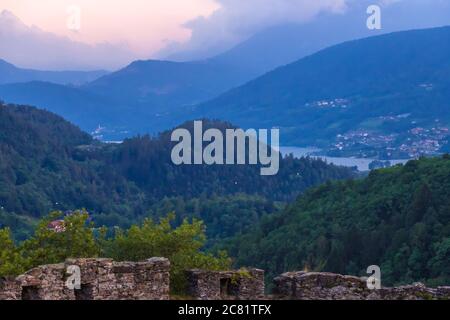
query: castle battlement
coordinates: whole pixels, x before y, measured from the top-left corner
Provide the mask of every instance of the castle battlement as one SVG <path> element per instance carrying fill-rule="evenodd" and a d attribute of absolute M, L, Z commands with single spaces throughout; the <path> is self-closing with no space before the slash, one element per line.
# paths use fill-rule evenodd
<path fill-rule="evenodd" d="M 0 300 L 170 300 L 170 261 L 165 258 L 152 258 L 139 262 L 116 262 L 111 259 L 68 259 L 64 263 L 39 266 L 14 279 L 0 279 Z M 369 289 L 365 278 L 322 272 L 287 272 L 274 279 L 275 288 L 273 295 L 265 295 L 264 271 L 259 269 L 243 269 L 231 271 L 218 271 L 190 270 L 186 271 L 188 296 L 194 299 L 207 300 L 235 299 L 240 300 L 275 299 L 305 300 L 450 300 L 450 286 L 428 288 L 421 283 L 391 288 Z M 67 271 L 75 267 L 80 277 L 79 286 L 72 288 L 66 282 L 72 275 Z"/>

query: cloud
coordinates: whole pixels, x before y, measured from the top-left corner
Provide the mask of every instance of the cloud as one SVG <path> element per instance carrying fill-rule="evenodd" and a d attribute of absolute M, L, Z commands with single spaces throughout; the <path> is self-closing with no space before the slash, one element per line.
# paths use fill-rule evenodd
<path fill-rule="evenodd" d="M 384 31 L 391 31 L 431 27 L 450 23 L 450 0 L 445 0 L 216 0 L 220 6 L 213 14 L 207 17 L 199 17 L 187 23 L 183 26 L 191 31 L 191 39 L 184 43 L 174 42 L 170 43 L 159 53 L 159 57 L 177 60 L 189 60 L 210 57 L 226 50 L 248 38 L 260 31 L 279 25 L 293 23 L 303 24 L 320 19 L 325 26 L 330 15 L 342 14 L 346 16 L 360 12 L 362 21 L 366 18 L 365 6 L 378 3 L 383 9 Z"/>
<path fill-rule="evenodd" d="M 104 69 L 113 70 L 124 66 L 134 59 L 135 55 L 128 49 L 126 44 L 116 44 L 104 43 L 92 45 L 74 41 L 66 37 L 59 36 L 52 33 L 46 32 L 35 26 L 27 26 L 11 12 L 5 10 L 0 15 L 0 58 L 16 65 L 22 67 L 46 70 L 83 70 Z"/>
<path fill-rule="evenodd" d="M 342 13 L 347 9 L 346 0 L 244 0 L 215 0 L 220 4 L 220 8 L 211 15 L 207 17 L 199 17 L 186 23 L 184 27 L 190 29 L 192 34 L 190 40 L 186 43 L 171 43 L 159 54 L 169 56 L 176 52 L 184 51 L 189 56 L 189 52 L 200 56 L 207 52 L 214 54 L 218 53 L 231 46 L 238 43 L 263 29 L 283 23 L 300 23 L 309 21 L 319 14 L 324 12 L 333 13 Z"/>

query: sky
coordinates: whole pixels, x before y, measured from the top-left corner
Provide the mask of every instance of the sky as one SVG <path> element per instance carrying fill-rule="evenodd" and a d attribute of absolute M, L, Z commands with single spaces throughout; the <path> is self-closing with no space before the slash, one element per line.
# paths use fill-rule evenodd
<path fill-rule="evenodd" d="M 211 14 L 207 16 L 201 16 L 187 22 L 184 26 L 191 31 L 191 36 L 189 42 L 184 42 L 174 41 L 160 52 L 161 55 L 169 55 L 181 51 L 198 51 L 199 48 L 203 47 L 205 51 L 216 54 L 221 52 L 231 45 L 239 43 L 257 32 L 270 27 L 281 24 L 296 23 L 305 23 L 311 21 L 318 15 L 322 13 L 329 13 L 340 14 L 345 13 L 350 2 L 355 0 L 244 0 L 216 0 L 220 7 Z"/>
<path fill-rule="evenodd" d="M 0 0 L 0 38 L 0 57 L 22 67 L 54 69 L 66 69 L 68 60 L 73 62 L 72 68 L 83 69 L 94 69 L 98 68 L 115 69 L 135 59 L 164 58 L 175 52 L 184 50 L 205 51 L 205 55 L 214 53 L 236 44 L 266 25 L 281 21 L 301 21 L 309 19 L 322 10 L 341 10 L 346 0 L 163 0 Z M 39 43 L 45 43 L 53 49 L 48 61 L 36 55 L 45 56 L 45 50 Z M 74 9 L 78 20 L 77 27 L 73 28 Z M 25 52 L 37 52 L 31 59 Z M 106 52 L 109 56 L 102 60 Z M 90 57 L 88 62 L 83 56 Z"/>
<path fill-rule="evenodd" d="M 219 6 L 212 0 L 81 0 L 0 0 L 0 11 L 9 10 L 28 26 L 34 25 L 43 30 L 93 45 L 97 43 L 108 42 L 112 44 L 127 44 L 133 51 L 147 55 L 164 46 L 166 41 L 184 41 L 189 39 L 190 31 L 182 26 L 185 22 L 200 16 L 208 16 Z M 73 5 L 80 8 L 80 29 L 76 31 L 71 30 L 66 26 L 70 16 L 70 9 Z"/>
<path fill-rule="evenodd" d="M 442 12 L 450 12 L 450 0 L 0 0 L 0 59 L 4 59 L 21 67 L 52 70 L 74 69 L 85 70 L 101 69 L 114 70 L 124 66 L 136 59 L 167 59 L 182 56 L 192 59 L 200 59 L 220 53 L 245 40 L 258 32 L 270 27 L 285 23 L 307 23 L 324 14 L 343 14 L 356 2 L 361 1 L 372 2 L 387 6 L 398 3 L 419 8 L 435 8 L 433 12 L 424 13 L 430 21 L 430 15 Z"/>

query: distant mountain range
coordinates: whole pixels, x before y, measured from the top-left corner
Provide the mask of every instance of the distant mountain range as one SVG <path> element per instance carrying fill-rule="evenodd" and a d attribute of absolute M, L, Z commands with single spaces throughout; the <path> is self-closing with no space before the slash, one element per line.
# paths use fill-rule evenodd
<path fill-rule="evenodd" d="M 4 60 L 0 59 L 0 84 L 29 82 L 32 81 L 42 81 L 65 85 L 81 85 L 93 81 L 102 76 L 106 75 L 108 72 L 103 70 L 93 71 L 43 71 L 19 68 L 9 63 Z"/>
<path fill-rule="evenodd" d="M 146 61 L 136 61 L 118 71 L 105 76 L 84 86 L 84 90 L 112 98 L 118 102 L 122 102 L 140 104 L 144 108 L 164 113 L 188 105 L 193 105 L 211 98 L 251 79 L 247 70 L 243 68 L 234 68 L 219 62 L 210 60 L 191 62 L 176 62 L 152 60 Z"/>
<path fill-rule="evenodd" d="M 332 149 L 337 153 L 364 148 L 365 155 L 396 156 L 413 156 L 421 151 L 432 152 L 432 147 L 424 144 L 435 144 L 435 152 L 447 139 L 450 122 L 450 27 L 393 33 L 344 43 L 324 50 L 276 70 L 197 107 L 195 115 L 229 120 L 243 127 L 281 127 L 284 143 L 290 145 L 314 145 Z M 407 144 L 403 150 L 399 149 L 402 144 Z"/>
<path fill-rule="evenodd" d="M 104 97 L 101 97 L 76 87 L 71 87 L 48 82 L 32 81 L 33 82 L 6 84 L 0 86 L 0 99 L 7 101 L 18 103 L 30 103 L 34 105 L 50 111 L 69 119 L 84 128 L 96 129 L 100 123 L 111 123 L 120 124 L 117 120 L 119 117 L 120 108 L 116 106 L 112 107 L 113 103 Z"/>
<path fill-rule="evenodd" d="M 313 19 L 302 23 L 285 23 L 265 28 L 233 47 L 221 53 L 208 54 L 208 50 L 199 52 L 182 51 L 163 56 L 166 60 L 175 61 L 187 61 L 207 59 L 234 67 L 252 70 L 255 76 L 261 75 L 278 67 L 285 65 L 330 46 L 351 40 L 400 31 L 438 27 L 450 24 L 450 2 L 438 0 L 378 1 L 369 0 L 348 0 L 347 7 L 343 12 L 328 13 L 324 12 Z M 382 12 L 382 30 L 368 30 L 367 25 L 367 7 L 379 2 Z"/>
<path fill-rule="evenodd" d="M 35 105 L 57 113 L 79 125 L 85 130 L 92 132 L 100 125 L 109 129 L 109 133 L 104 132 L 104 137 L 111 139 L 120 139 L 128 135 L 143 132 L 153 133 L 169 128 L 191 117 L 185 113 L 192 106 L 213 98 L 233 88 L 243 84 L 281 65 L 289 63 L 334 43 L 370 34 L 360 16 L 350 12 L 343 16 L 328 15 L 326 27 L 319 21 L 308 24 L 291 24 L 270 28 L 259 33 L 233 48 L 212 58 L 189 62 L 176 62 L 152 60 L 134 62 L 120 70 L 103 76 L 97 72 L 91 73 L 40 72 L 29 70 L 22 70 L 4 62 L 0 75 L 0 99 L 10 102 Z M 53 84 L 87 84 L 79 88 L 62 88 Z M 21 22 L 11 14 L 4 16 L 22 28 L 26 28 Z M 22 84 L 31 81 L 50 82 Z M 329 28 L 340 31 L 335 33 L 330 33 Z M 107 117 L 102 110 L 108 110 Z M 362 8 L 354 8 L 355 12 Z"/>
<path fill-rule="evenodd" d="M 231 121 L 239 126 L 263 128 L 274 126 L 282 128 L 282 144 L 300 146 L 311 145 L 323 148 L 331 155 L 391 158 L 407 158 L 438 153 L 448 146 L 448 130 L 450 123 L 449 103 L 450 99 L 449 86 L 450 27 L 437 28 L 399 32 L 351 41 L 330 47 L 251 80 L 258 71 L 252 67 L 245 69 L 236 62 L 240 56 L 245 61 L 245 50 L 232 52 L 203 61 L 193 62 L 137 61 L 122 69 L 76 88 L 41 82 L 0 85 L 0 99 L 10 102 L 35 105 L 61 115 L 91 133 L 99 126 L 104 127 L 98 137 L 116 140 L 139 133 L 155 133 L 174 126 L 184 121 L 202 117 Z M 314 51 L 313 46 L 303 52 Z"/>

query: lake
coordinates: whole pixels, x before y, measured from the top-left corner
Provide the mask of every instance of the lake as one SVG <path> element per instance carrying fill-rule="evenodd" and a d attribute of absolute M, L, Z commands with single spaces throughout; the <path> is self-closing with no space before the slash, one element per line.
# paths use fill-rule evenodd
<path fill-rule="evenodd" d="M 369 164 L 376 159 L 363 158 L 345 157 L 330 157 L 326 156 L 314 155 L 313 154 L 321 151 L 322 150 L 317 148 L 311 147 L 280 147 L 280 151 L 282 155 L 287 155 L 292 153 L 296 158 L 304 157 L 309 156 L 312 158 L 317 158 L 322 159 L 330 163 L 337 165 L 349 167 L 357 167 L 359 171 L 369 171 Z M 400 164 L 404 164 L 410 160 L 406 159 L 401 160 L 389 160 L 392 165 Z"/>

